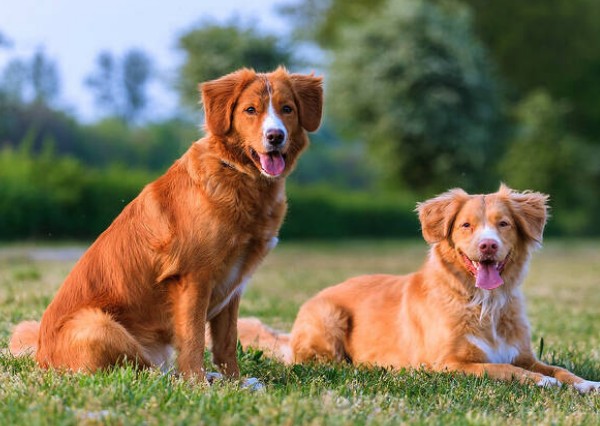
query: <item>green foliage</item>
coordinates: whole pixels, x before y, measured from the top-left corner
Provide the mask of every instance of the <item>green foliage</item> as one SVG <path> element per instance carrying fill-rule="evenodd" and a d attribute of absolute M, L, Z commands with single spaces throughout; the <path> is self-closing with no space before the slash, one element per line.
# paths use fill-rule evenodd
<path fill-rule="evenodd" d="M 554 217 L 549 226 L 550 234 L 600 235 L 596 212 L 600 209 L 600 114 L 599 51 L 591 41 L 599 38 L 600 3 L 593 0 L 547 0 L 487 2 L 464 0 L 289 0 L 282 10 L 303 40 L 315 41 L 323 50 L 320 65 L 327 68 L 325 121 L 291 178 L 290 213 L 281 234 L 293 238 L 412 235 L 414 202 L 457 185 L 471 191 L 496 190 L 500 179 L 517 188 L 539 190 L 550 194 Z M 101 232 L 122 207 L 150 177 L 165 170 L 199 135 L 197 123 L 183 117 L 144 123 L 138 119 L 143 108 L 150 69 L 149 59 L 141 52 L 130 61 L 105 52 L 99 55 L 95 70 L 88 80 L 108 118 L 89 124 L 79 123 L 73 115 L 51 106 L 59 91 L 58 65 L 39 49 L 30 57 L 12 58 L 0 73 L 0 148 L 13 147 L 2 151 L 0 239 L 52 235 L 90 238 Z M 186 56 L 177 85 L 186 106 L 198 106 L 197 84 L 247 65 L 264 72 L 282 64 L 292 67 L 300 63 L 294 52 L 315 50 L 297 49 L 285 36 L 265 35 L 255 26 L 232 21 L 222 26 L 205 21 L 183 33 L 177 44 Z M 506 109 L 496 81 L 509 82 L 510 100 L 518 103 Z M 496 78 L 487 55 L 475 35 L 489 48 L 501 74 Z M 512 131 L 507 130 L 504 110 L 515 112 Z M 0 48 L 10 48 L 10 40 L 0 32 Z M 401 189 L 403 194 L 380 193 L 382 187 Z"/>
<path fill-rule="evenodd" d="M 48 58 L 42 49 L 38 49 L 34 54 L 31 61 L 30 70 L 31 86 L 33 94 L 33 101 L 38 103 L 49 104 L 55 100 L 58 95 L 60 88 L 60 84 L 58 68 L 55 62 Z"/>
<path fill-rule="evenodd" d="M 108 51 L 102 51 L 97 55 L 96 62 L 96 70 L 86 78 L 85 83 L 93 92 L 96 104 L 99 108 L 113 114 L 118 115 L 116 95 L 117 87 L 117 64 L 113 54 Z"/>
<path fill-rule="evenodd" d="M 517 131 L 499 165 L 500 172 L 503 180 L 511 186 L 522 189 L 533 189 L 551 194 L 551 202 L 555 216 L 550 226 L 555 229 L 561 229 L 568 233 L 581 234 L 598 229 L 595 219 L 588 214 L 598 202 L 594 199 L 589 199 L 589 194 L 594 192 L 593 185 L 598 176 L 598 170 L 594 170 L 593 158 L 598 158 L 598 151 L 569 132 L 565 123 L 568 110 L 565 104 L 554 101 L 546 91 L 534 91 L 515 107 L 515 117 L 517 125 Z"/>
<path fill-rule="evenodd" d="M 555 98 L 568 100 L 572 108 L 569 115 L 575 131 L 600 144 L 600 81 L 598 77 L 600 69 L 600 51 L 593 40 L 600 40 L 600 3 L 596 0 L 510 0 L 496 1 L 464 0 L 473 8 L 477 33 L 488 47 L 504 78 L 511 82 L 517 91 L 516 96 L 520 97 L 535 89 L 544 88 Z"/>
<path fill-rule="evenodd" d="M 197 107 L 199 99 L 198 90 L 198 84 L 205 81 L 214 79 L 243 67 L 253 68 L 260 73 L 270 71 L 281 65 L 294 65 L 291 49 L 283 44 L 278 36 L 264 35 L 252 26 L 243 26 L 235 22 L 224 25 L 219 25 L 206 22 L 182 35 L 177 44 L 186 56 L 185 61 L 180 70 L 178 87 L 183 103 L 193 108 Z"/>
<path fill-rule="evenodd" d="M 454 2 L 445 2 L 440 6 L 424 0 L 390 1 L 368 19 L 343 31 L 341 43 L 335 49 L 330 71 L 328 100 L 338 125 L 346 127 L 346 133 L 363 137 L 381 162 L 389 182 L 425 193 L 438 192 L 450 186 L 461 186 L 467 189 L 487 189 L 498 181 L 489 172 L 500 147 L 500 103 L 490 64 L 482 47 L 472 35 L 469 10 Z"/>
<path fill-rule="evenodd" d="M 57 64 L 46 55 L 43 49 L 37 49 L 30 59 L 13 58 L 8 63 L 2 73 L 0 80 L 0 96 L 16 102 L 32 102 L 45 105 L 51 105 L 56 99 L 60 90 L 60 78 Z"/>
<path fill-rule="evenodd" d="M 359 24 L 381 8 L 387 0 L 303 0 L 285 4 L 279 7 L 280 12 L 287 17 L 294 27 L 295 36 L 300 39 L 305 39 L 317 42 L 321 47 L 330 48 L 340 43 L 340 37 L 343 28 Z"/>
<path fill-rule="evenodd" d="M 66 239 L 80 238 L 89 239 L 98 236 L 153 177 L 149 173 L 118 166 L 112 166 L 103 170 L 87 168 L 80 162 L 70 157 L 57 157 L 49 150 L 39 155 L 32 155 L 28 148 L 28 143 L 24 143 L 19 151 L 6 148 L 0 151 L 0 240 L 10 240 L 19 238 Z M 416 217 L 412 212 L 415 203 L 410 197 L 374 196 L 366 192 L 358 193 L 341 193 L 334 188 L 320 187 L 306 188 L 290 185 L 290 212 L 281 233 L 284 238 L 295 239 L 316 239 L 378 236 L 384 238 L 403 236 L 415 236 L 418 232 Z"/>
<path fill-rule="evenodd" d="M 289 180 L 295 184 L 304 186 L 325 184 L 341 191 L 373 190 L 378 187 L 381 179 L 381 172 L 378 165 L 368 154 L 364 144 L 357 141 L 345 141 L 339 140 L 339 136 L 335 133 L 329 123 L 325 122 L 316 133 L 310 135 L 310 147 L 302 155 L 301 159 Z"/>
<path fill-rule="evenodd" d="M 155 175 L 129 167 L 114 165 L 104 169 L 89 168 L 72 157 L 57 157 L 49 148 L 37 155 L 32 154 L 30 149 L 32 138 L 17 151 L 9 148 L 0 149 L 0 240 L 29 239 L 93 239 L 103 231 L 121 211 Z M 289 211 L 280 233 L 283 239 L 339 239 L 376 237 L 383 239 L 419 236 L 419 225 L 414 209 L 417 199 L 410 193 L 386 192 L 367 190 L 355 191 L 341 190 L 337 187 L 313 184 L 309 186 L 292 183 L 288 185 Z M 599 231 L 585 210 L 563 207 L 564 203 L 578 196 L 576 191 L 565 187 L 565 194 L 557 194 L 556 220 L 552 221 L 549 232 L 553 234 L 580 234 Z M 511 177 L 507 176 L 507 182 L 521 188 L 531 188 L 527 185 L 520 186 L 520 171 L 528 175 L 528 163 L 519 162 L 518 143 L 510 153 L 517 158 Z M 553 162 L 534 164 L 534 174 L 538 167 L 548 167 L 551 171 Z M 537 151 L 526 155 L 540 155 Z"/>
<path fill-rule="evenodd" d="M 143 51 L 139 49 L 132 49 L 126 53 L 123 59 L 123 70 L 124 104 L 124 117 L 127 122 L 134 122 L 140 115 L 147 103 L 147 85 L 152 76 L 152 63 L 150 57 Z"/>
<path fill-rule="evenodd" d="M 86 78 L 85 84 L 93 91 L 96 103 L 109 117 L 118 117 L 128 123 L 134 123 L 139 120 L 148 102 L 147 86 L 153 77 L 153 70 L 152 61 L 149 55 L 141 49 L 130 49 L 124 54 L 122 59 L 116 58 L 111 52 L 103 51 L 96 58 L 96 70 Z"/>
<path fill-rule="evenodd" d="M 18 151 L 7 148 L 0 150 L 0 240 L 23 238 L 92 238 L 104 230 L 125 205 L 135 197 L 145 183 L 150 180 L 150 176 L 146 173 L 112 167 L 102 172 L 86 168 L 78 161 L 70 157 L 57 157 L 49 150 L 38 156 L 32 156 L 26 144 Z"/>
<path fill-rule="evenodd" d="M 0 146 L 18 147 L 22 141 L 28 138 L 32 139 L 31 145 L 32 153 L 42 152 L 45 142 L 51 140 L 56 154 L 71 156 L 90 166 L 96 167 L 107 167 L 112 164 L 126 164 L 130 167 L 148 169 L 153 171 L 164 170 L 190 146 L 192 142 L 198 139 L 200 132 L 195 124 L 187 120 L 176 118 L 151 123 L 138 127 L 129 126 L 125 121 L 119 118 L 110 118 L 88 125 L 79 124 L 74 118 L 63 112 L 51 109 L 47 105 L 36 103 L 24 104 L 0 99 Z"/>
<path fill-rule="evenodd" d="M 382 238 L 415 237 L 419 235 L 419 226 L 417 218 L 413 211 L 416 203 L 410 196 L 401 197 L 397 194 L 341 191 L 333 187 L 321 186 L 300 187 L 289 185 L 288 194 L 289 212 L 281 231 L 281 237 L 285 239 L 328 239 L 377 237 Z"/>
<path fill-rule="evenodd" d="M 20 103 L 24 101 L 29 69 L 26 63 L 20 59 L 12 59 L 6 65 L 2 73 L 1 80 L 0 95 L 10 102 Z"/>
<path fill-rule="evenodd" d="M 80 154 L 85 138 L 80 126 L 74 118 L 63 112 L 55 110 L 42 103 L 23 103 L 17 102 L 13 99 L 0 100 L 0 146 L 10 146 L 17 147 L 23 140 L 32 139 L 30 148 L 35 152 L 41 152 L 45 141 L 52 140 L 57 154 L 69 154 L 76 155 Z"/>

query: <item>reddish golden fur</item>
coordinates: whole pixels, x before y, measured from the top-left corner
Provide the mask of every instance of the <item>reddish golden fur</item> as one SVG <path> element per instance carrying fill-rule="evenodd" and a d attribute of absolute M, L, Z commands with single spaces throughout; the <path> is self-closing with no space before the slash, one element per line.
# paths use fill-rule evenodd
<path fill-rule="evenodd" d="M 286 210 L 284 178 L 293 168 L 298 155 L 309 144 L 305 131 L 314 131 L 319 126 L 322 106 L 322 78 L 292 74 L 280 68 L 273 73 L 257 75 L 253 70 L 243 69 L 201 86 L 206 115 L 207 136 L 196 142 L 164 175 L 148 185 L 123 211 L 80 259 L 45 312 L 40 323 L 26 322 L 16 326 L 9 348 L 14 355 L 33 353 L 40 366 L 92 371 L 114 365 L 127 359 L 134 360 L 142 366 L 160 365 L 169 358 L 171 343 L 176 347 L 178 370 L 188 376 L 204 377 L 203 362 L 206 322 L 210 322 L 214 361 L 229 376 L 239 375 L 236 357 L 236 324 L 240 293 L 245 282 L 274 244 Z M 288 136 L 281 149 L 286 169 L 277 177 L 265 176 L 253 154 L 267 150 L 263 124 L 270 100 Z"/>
<path fill-rule="evenodd" d="M 285 361 L 298 363 L 314 360 L 350 360 L 354 363 L 396 368 L 424 368 L 436 371 L 453 371 L 505 380 L 515 379 L 521 382 L 532 382 L 543 386 L 565 384 L 573 385 L 582 393 L 599 389 L 600 383 L 583 380 L 564 369 L 544 364 L 536 359 L 530 344 L 530 333 L 520 286 L 525 274 L 531 251 L 540 243 L 546 219 L 546 196 L 538 193 L 517 193 L 503 185 L 497 193 L 486 195 L 469 195 L 458 188 L 420 204 L 418 210 L 424 238 L 432 246 L 428 258 L 418 271 L 407 276 L 373 275 L 356 277 L 320 292 L 301 307 L 290 335 L 270 332 L 259 323 L 239 319 L 240 336 L 248 336 L 242 344 L 268 349 Z M 476 288 L 474 276 L 466 265 L 463 254 L 472 260 L 485 262 L 481 241 L 491 236 L 497 240 L 498 250 L 494 263 L 508 259 L 501 273 L 504 284 L 492 290 Z"/>

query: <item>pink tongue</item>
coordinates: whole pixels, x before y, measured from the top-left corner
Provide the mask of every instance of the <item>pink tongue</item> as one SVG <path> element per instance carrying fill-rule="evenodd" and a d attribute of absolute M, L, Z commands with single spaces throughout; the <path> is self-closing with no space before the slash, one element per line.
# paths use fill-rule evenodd
<path fill-rule="evenodd" d="M 258 153 L 262 169 L 268 174 L 272 176 L 278 176 L 284 171 L 285 167 L 285 161 L 280 153 L 275 153 L 263 154 L 259 154 Z"/>
<path fill-rule="evenodd" d="M 483 289 L 487 290 L 491 290 L 497 288 L 503 284 L 503 280 L 501 277 L 499 272 L 496 268 L 495 264 L 491 263 L 480 263 L 480 267 L 477 272 L 476 279 L 476 286 Z"/>

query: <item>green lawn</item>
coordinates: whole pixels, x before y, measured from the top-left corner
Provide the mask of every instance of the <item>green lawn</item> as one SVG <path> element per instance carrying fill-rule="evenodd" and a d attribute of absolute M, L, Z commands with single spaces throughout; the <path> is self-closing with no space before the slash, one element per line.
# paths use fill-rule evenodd
<path fill-rule="evenodd" d="M 252 351 L 241 354 L 242 374 L 259 378 L 267 386 L 263 391 L 251 392 L 233 383 L 218 383 L 210 387 L 192 384 L 152 371 L 139 372 L 123 368 L 93 375 L 67 374 L 39 370 L 32 361 L 12 359 L 5 351 L 12 325 L 23 319 L 38 319 L 73 264 L 72 260 L 31 260 L 28 246 L 4 246 L 0 250 L 0 425 L 69 424 L 128 424 L 319 425 L 428 423 L 432 424 L 598 424 L 600 420 L 600 394 L 582 396 L 570 389 L 545 389 L 484 379 L 418 371 L 392 372 L 381 369 L 370 370 L 342 365 L 301 366 L 285 367 Z M 535 347 L 538 352 L 540 337 L 544 339 L 543 360 L 564 366 L 591 380 L 600 380 L 600 241 L 574 242 L 550 241 L 534 257 L 525 286 Z M 274 327 L 288 330 L 301 303 L 320 289 L 354 275 L 373 272 L 405 273 L 420 267 L 427 249 L 423 242 L 337 242 L 280 244 L 259 270 L 243 299 L 241 314 L 256 316 Z"/>

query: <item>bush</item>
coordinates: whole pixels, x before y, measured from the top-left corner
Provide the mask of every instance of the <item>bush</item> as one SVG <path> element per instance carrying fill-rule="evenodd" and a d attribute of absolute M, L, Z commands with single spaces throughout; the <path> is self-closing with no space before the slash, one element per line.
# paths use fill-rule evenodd
<path fill-rule="evenodd" d="M 553 218 L 549 223 L 547 234 L 587 235 L 598 232 L 597 221 L 593 213 L 596 209 L 597 198 L 594 183 L 598 182 L 597 147 L 571 133 L 567 125 L 568 106 L 563 102 L 554 100 L 546 91 L 538 90 L 532 92 L 514 107 L 514 115 L 516 122 L 516 131 L 514 137 L 510 140 L 505 154 L 498 166 L 502 180 L 512 187 L 520 189 L 532 189 L 550 194 Z"/>
<path fill-rule="evenodd" d="M 24 144 L 22 149 L 17 151 L 7 147 L 0 151 L 0 239 L 5 240 L 28 238 L 92 238 L 106 228 L 127 203 L 137 195 L 144 184 L 153 178 L 146 172 L 134 172 L 120 168 L 112 167 L 103 171 L 87 168 L 75 159 L 67 157 L 56 157 L 49 150 L 38 156 L 32 156 Z"/>
<path fill-rule="evenodd" d="M 361 192 L 350 193 L 323 186 L 303 187 L 290 186 L 288 190 L 289 211 L 281 231 L 281 237 L 285 239 L 326 239 L 349 238 L 369 238 L 420 237 L 420 227 L 417 216 L 414 212 L 416 201 L 409 197 L 389 194 Z"/>
<path fill-rule="evenodd" d="M 498 178 L 489 173 L 498 155 L 502 151 L 504 126 L 501 97 L 487 53 L 473 33 L 469 9 L 457 1 L 434 2 L 426 0 L 387 0 L 378 11 L 343 29 L 339 45 L 335 46 L 328 76 L 328 105 L 338 127 L 350 139 L 362 139 L 368 144 L 388 184 L 425 194 L 442 191 L 451 186 L 460 186 L 469 191 L 480 191 L 491 184 L 495 185 Z"/>
<path fill-rule="evenodd" d="M 6 148 L 0 151 L 0 240 L 31 239 L 93 239 L 103 232 L 128 203 L 139 194 L 144 185 L 152 181 L 156 176 L 148 172 L 115 166 L 104 169 L 90 169 L 75 159 L 67 157 L 56 157 L 48 150 L 37 156 L 33 156 L 25 149 L 16 150 Z M 349 192 L 326 186 L 301 186 L 290 183 L 288 187 L 289 211 L 280 233 L 282 239 L 289 240 L 297 239 L 392 238 L 405 237 L 420 238 L 420 226 L 414 209 L 417 200 L 413 196 L 401 193 L 366 192 Z M 561 208 L 556 220 L 551 220 L 548 235 L 575 235 L 573 224 L 565 223 L 566 215 L 578 212 Z M 588 223 L 589 217 L 585 216 L 572 223 Z"/>
<path fill-rule="evenodd" d="M 0 240 L 29 239 L 92 239 L 99 235 L 154 176 L 147 172 L 131 170 L 116 165 L 104 170 L 88 168 L 74 158 L 54 156 L 49 150 L 38 156 L 32 155 L 23 143 L 21 151 L 7 148 L 0 151 Z M 286 239 L 314 239 L 374 237 L 383 238 L 419 235 L 419 228 L 416 216 L 413 212 L 415 202 L 409 199 L 384 195 L 374 196 L 366 192 L 352 193 L 343 193 L 327 187 L 301 187 L 291 185 L 289 191 L 289 213 L 280 235 Z"/>

